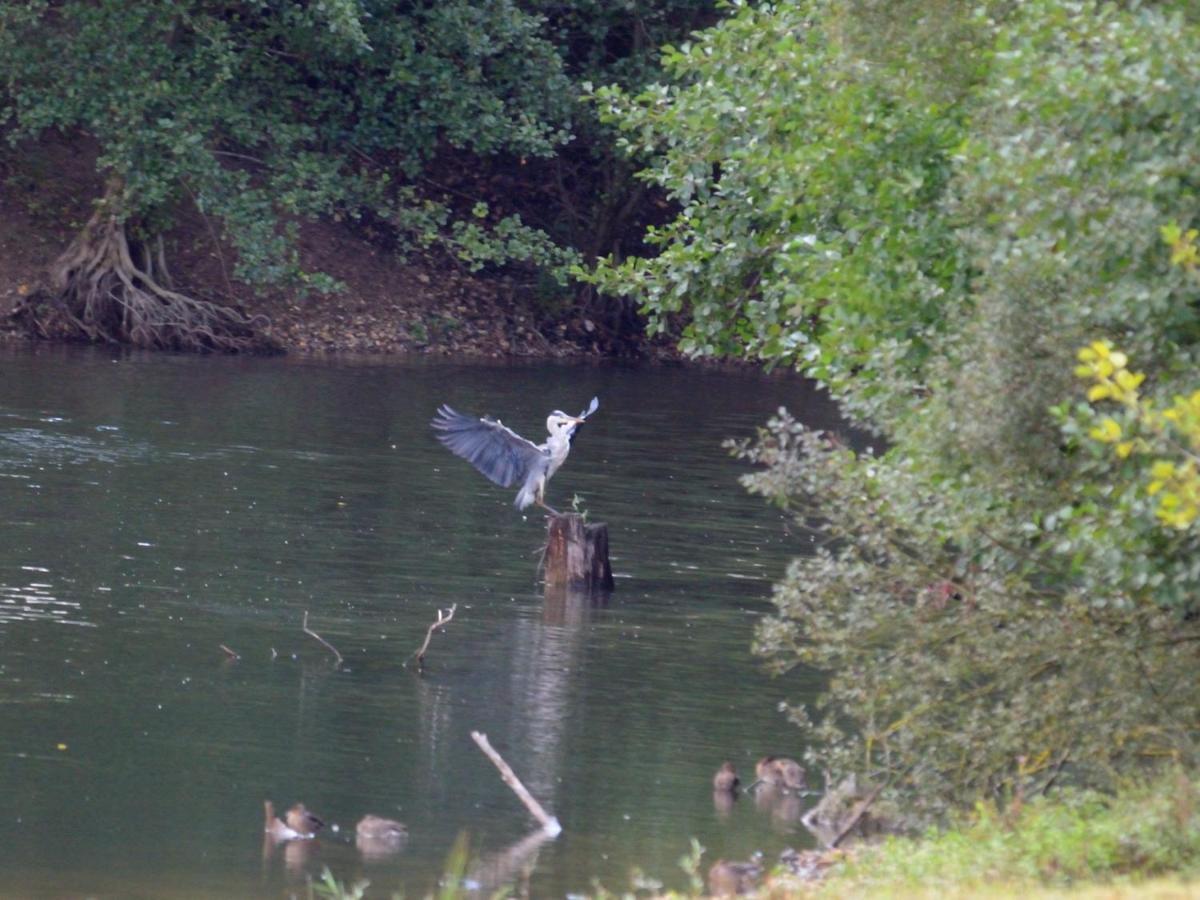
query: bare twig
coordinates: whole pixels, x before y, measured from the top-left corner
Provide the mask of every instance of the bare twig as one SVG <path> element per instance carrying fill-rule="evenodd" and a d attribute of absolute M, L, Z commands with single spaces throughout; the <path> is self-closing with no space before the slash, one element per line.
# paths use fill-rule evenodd
<path fill-rule="evenodd" d="M 473 730 L 470 735 L 474 741 L 496 766 L 503 780 L 513 791 L 540 823 L 544 832 L 550 837 L 554 837 L 561 833 L 562 827 L 556 818 L 548 814 L 544 809 L 532 796 L 505 761 L 491 746 L 486 735 Z"/>
<path fill-rule="evenodd" d="M 235 294 L 228 272 L 219 237 L 210 218 L 203 210 L 203 206 L 192 191 L 185 178 L 181 183 L 191 197 L 193 204 L 200 213 L 209 235 L 214 254 L 218 261 L 224 283 L 227 298 L 233 298 Z"/>
<path fill-rule="evenodd" d="M 336 665 L 339 666 L 343 663 L 343 658 L 339 651 L 331 644 L 314 631 L 308 628 L 308 610 L 304 612 L 302 627 L 304 632 L 314 638 L 334 654 L 337 660 Z"/>
<path fill-rule="evenodd" d="M 220 644 L 219 647 L 230 659 L 235 660 L 240 659 L 240 655 L 236 652 L 224 644 Z"/>
<path fill-rule="evenodd" d="M 1040 788 L 1039 793 L 1045 796 L 1057 780 L 1063 769 L 1070 757 L 1070 749 L 1063 752 L 1059 759 L 1053 766 L 1053 771 L 1051 775 L 1044 785 Z"/>
<path fill-rule="evenodd" d="M 418 671 L 422 671 L 425 654 L 430 644 L 433 633 L 450 622 L 453 618 L 457 607 L 456 602 L 447 610 L 437 609 L 437 620 L 429 626 L 423 644 L 409 659 L 416 658 Z M 407 666 L 407 659 L 405 665 Z"/>

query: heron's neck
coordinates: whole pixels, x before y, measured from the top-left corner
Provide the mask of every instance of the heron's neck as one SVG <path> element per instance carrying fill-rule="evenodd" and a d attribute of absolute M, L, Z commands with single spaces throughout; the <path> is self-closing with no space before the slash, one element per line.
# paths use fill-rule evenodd
<path fill-rule="evenodd" d="M 555 466 L 560 465 L 566 458 L 570 450 L 570 436 L 560 432 L 549 436 L 544 446 L 548 452 L 552 462 Z"/>

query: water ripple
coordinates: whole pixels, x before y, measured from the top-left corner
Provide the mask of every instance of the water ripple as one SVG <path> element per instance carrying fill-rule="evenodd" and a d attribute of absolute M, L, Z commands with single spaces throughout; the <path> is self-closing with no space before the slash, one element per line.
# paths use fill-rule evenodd
<path fill-rule="evenodd" d="M 95 462 L 114 463 L 124 460 L 144 458 L 150 450 L 144 443 L 127 441 L 103 425 L 96 430 L 105 436 L 100 438 L 84 435 L 55 432 L 36 427 L 18 427 L 0 431 L 0 461 L 19 467 L 40 465 L 69 466 Z"/>
<path fill-rule="evenodd" d="M 63 624 L 90 627 L 95 627 L 94 623 L 86 621 L 82 616 L 82 609 L 79 603 L 57 597 L 50 592 L 51 585 L 39 582 L 31 582 L 22 586 L 0 583 L 0 624 L 35 621 L 53 621 Z"/>

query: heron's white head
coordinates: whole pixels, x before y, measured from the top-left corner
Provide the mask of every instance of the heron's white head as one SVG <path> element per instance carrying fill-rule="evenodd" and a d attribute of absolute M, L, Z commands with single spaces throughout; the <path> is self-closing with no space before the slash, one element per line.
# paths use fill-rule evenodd
<path fill-rule="evenodd" d="M 547 429 L 551 437 L 564 436 L 570 435 L 575 427 L 584 421 L 584 419 L 570 416 L 560 411 L 556 410 L 548 416 L 546 424 Z"/>

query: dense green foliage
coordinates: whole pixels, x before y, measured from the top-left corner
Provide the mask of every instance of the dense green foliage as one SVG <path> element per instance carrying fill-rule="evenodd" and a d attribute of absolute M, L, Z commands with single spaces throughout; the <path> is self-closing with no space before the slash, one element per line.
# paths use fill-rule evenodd
<path fill-rule="evenodd" d="M 592 110 L 577 101 L 585 80 L 640 85 L 657 69 L 656 46 L 712 18 L 708 0 L 673 0 L 641 6 L 548 0 L 451 0 L 407 5 L 367 0 L 216 2 L 212 0 L 159 0 L 134 4 L 105 0 L 36 1 L 0 6 L 0 128 L 13 144 L 56 130 L 94 137 L 109 190 L 106 206 L 138 245 L 167 230 L 184 204 L 198 208 L 237 248 L 236 274 L 251 284 L 284 283 L 323 290 L 334 286 L 321 272 L 304 272 L 295 243 L 298 223 L 321 216 L 356 221 L 402 250 L 433 246 L 447 251 L 473 269 L 515 263 L 565 284 L 567 263 L 618 244 L 621 230 L 645 203 Z M 438 178 L 452 173 L 457 187 L 444 187 Z M 584 240 L 590 231 L 601 232 L 603 244 Z"/>
<path fill-rule="evenodd" d="M 645 154 L 663 148 L 642 175 L 668 191 L 682 208 L 679 216 L 647 237 L 662 250 L 656 257 L 610 261 L 596 275 L 602 287 L 639 296 L 658 329 L 675 313 L 687 313 L 683 349 L 694 354 L 743 354 L 773 362 L 797 363 L 835 385 L 855 384 L 853 398 L 865 403 L 875 391 L 866 385 L 912 371 L 924 356 L 926 332 L 941 320 L 947 293 L 959 288 L 965 267 L 946 214 L 937 206 L 950 174 L 950 155 L 963 138 L 959 113 L 930 97 L 964 90 L 972 73 L 955 70 L 947 82 L 895 82 L 892 72 L 914 62 L 901 51 L 873 66 L 840 49 L 835 40 L 844 19 L 855 20 L 857 4 L 785 4 L 775 7 L 748 8 L 679 49 L 667 49 L 664 62 L 676 84 L 655 86 L 631 100 L 619 88 L 600 91 L 596 99 L 619 125 L 629 148 Z M 979 40 L 980 27 L 955 4 L 932 4 L 941 39 L 966 55 Z M 907 2 L 875 18 L 902 21 L 914 12 Z M 822 11 L 829 17 L 828 28 L 816 27 L 811 18 Z"/>
<path fill-rule="evenodd" d="M 450 2 L 415 8 L 342 0 L 314 4 L 182 2 L 123 3 L 98 2 L 7 4 L 0 15 L 0 83 L 10 138 L 35 136 L 50 128 L 82 131 L 95 137 L 101 149 L 100 168 L 122 182 L 121 215 L 152 232 L 186 198 L 222 223 L 239 250 L 240 275 L 259 282 L 299 275 L 289 233 L 297 219 L 324 213 L 372 214 L 405 227 L 410 237 L 433 239 L 446 214 L 413 195 L 410 182 L 444 145 L 482 154 L 548 155 L 566 139 L 571 89 L 557 49 L 541 35 L 541 20 L 504 1 L 485 4 Z M 530 235 L 526 245 L 509 243 L 510 255 L 544 253 L 544 243 Z M 474 245 L 462 228 L 450 238 L 469 254 Z"/>
<path fill-rule="evenodd" d="M 814 554 L 797 559 L 775 595 L 778 612 L 761 626 L 758 648 L 780 669 L 803 663 L 829 672 L 829 688 L 817 708 L 792 710 L 813 737 L 812 763 L 904 788 L 912 809 L 934 811 L 982 796 L 1000 798 L 1071 780 L 1111 785 L 1114 774 L 1160 757 L 1195 761 L 1200 699 L 1194 674 L 1200 642 L 1200 531 L 1186 510 L 1196 452 L 1188 431 L 1200 319 L 1187 229 L 1200 218 L 1195 142 L 1200 130 L 1200 30 L 1184 4 L 1053 0 L 971 6 L 930 1 L 799 0 L 736 10 L 731 18 L 665 55 L 671 82 L 634 95 L 606 89 L 596 99 L 646 163 L 644 175 L 680 201 L 680 215 L 650 235 L 657 257 L 608 261 L 594 276 L 601 285 L 638 298 L 655 322 L 683 321 L 686 349 L 696 354 L 736 354 L 794 366 L 827 384 L 858 424 L 878 434 L 887 450 L 853 450 L 782 415 L 744 453 L 767 468 L 747 481 L 824 538 Z M 1096 373 L 1074 372 L 1106 338 L 1145 374 L 1132 404 L 1096 391 Z M 1182 420 L 1173 425 L 1153 416 L 1169 408 Z"/>

